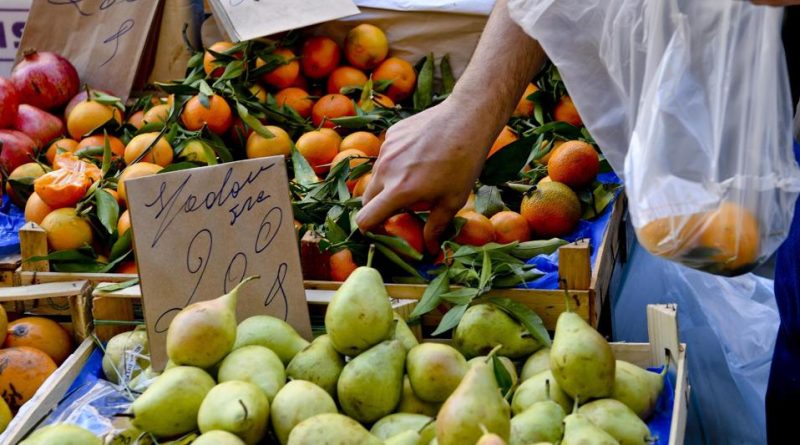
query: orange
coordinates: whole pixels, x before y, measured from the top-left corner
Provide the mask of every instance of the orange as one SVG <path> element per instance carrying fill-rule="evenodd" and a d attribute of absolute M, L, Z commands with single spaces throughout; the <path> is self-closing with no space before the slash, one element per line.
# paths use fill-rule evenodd
<path fill-rule="evenodd" d="M 514 117 L 529 118 L 533 115 L 535 106 L 534 102 L 527 99 L 531 94 L 535 93 L 539 89 L 533 83 L 529 83 L 525 90 L 516 107 L 512 115 Z"/>
<path fill-rule="evenodd" d="M 319 129 L 320 132 L 327 135 L 332 138 L 336 141 L 337 150 L 341 149 L 340 148 L 341 143 L 343 139 L 339 133 L 334 130 L 330 128 L 323 128 Z"/>
<path fill-rule="evenodd" d="M 124 121 L 120 110 L 114 107 L 90 100 L 78 103 L 71 112 L 67 120 L 67 127 L 68 133 L 72 139 L 79 140 L 85 135 L 90 133 L 113 119 L 119 125 Z"/>
<path fill-rule="evenodd" d="M 335 69 L 330 75 L 327 82 L 327 93 L 332 94 L 341 93 L 341 90 L 346 87 L 362 87 L 367 83 L 368 78 L 364 72 L 356 68 L 348 66 L 343 66 Z"/>
<path fill-rule="evenodd" d="M 213 153 L 213 149 L 211 154 L 207 153 L 203 144 L 201 141 L 195 139 L 186 142 L 183 148 L 179 153 L 179 157 L 184 160 L 203 163 L 207 164 L 211 163 L 210 161 L 216 160 L 216 156 Z M 208 159 L 210 155 L 213 159 Z"/>
<path fill-rule="evenodd" d="M 131 226 L 130 219 L 130 214 L 128 210 L 125 210 L 119 217 L 117 225 L 117 232 L 120 237 L 122 235 L 129 230 Z"/>
<path fill-rule="evenodd" d="M 54 209 L 49 206 L 34 192 L 29 197 L 26 203 L 24 213 L 26 221 L 35 223 L 41 225 L 43 219 Z"/>
<path fill-rule="evenodd" d="M 407 98 L 413 93 L 416 82 L 416 73 L 412 65 L 408 62 L 402 59 L 395 57 L 391 57 L 382 62 L 373 72 L 372 77 L 374 82 L 385 81 L 391 81 L 391 84 L 385 93 L 394 103 L 401 102 Z"/>
<path fill-rule="evenodd" d="M 342 140 L 339 149 L 342 151 L 350 149 L 355 149 L 360 150 L 365 153 L 366 156 L 376 157 L 380 154 L 381 141 L 378 137 L 371 133 L 364 131 L 358 131 L 345 136 Z"/>
<path fill-rule="evenodd" d="M 331 162 L 331 168 L 349 157 L 351 158 L 349 162 L 350 170 L 368 161 L 362 158 L 367 156 L 363 151 L 355 149 L 349 149 L 341 151 L 335 156 Z"/>
<path fill-rule="evenodd" d="M 477 212 L 476 211 L 458 211 L 457 216 L 465 219 L 466 221 L 458 234 L 452 241 L 463 245 L 482 246 L 495 240 L 495 230 L 490 220 L 485 216 Z"/>
<path fill-rule="evenodd" d="M 217 95 L 209 96 L 208 107 L 204 106 L 197 94 L 187 102 L 181 114 L 181 121 L 186 129 L 193 131 L 199 131 L 205 124 L 210 131 L 218 135 L 222 135 L 230 128 L 233 123 L 233 118 L 231 109 L 225 99 Z"/>
<path fill-rule="evenodd" d="M 248 88 L 248 89 L 257 101 L 263 103 L 267 101 L 268 94 L 265 88 L 258 84 L 254 84 Z"/>
<path fill-rule="evenodd" d="M 285 106 L 294 109 L 301 117 L 306 118 L 310 117 L 314 101 L 309 96 L 309 95 L 304 89 L 296 87 L 291 87 L 280 90 L 275 96 L 276 104 L 282 107 Z"/>
<path fill-rule="evenodd" d="M 515 241 L 524 242 L 530 240 L 530 231 L 526 219 L 519 213 L 511 211 L 501 211 L 491 217 L 490 221 L 494 228 L 495 238 L 496 242 L 503 244 L 507 244 Z"/>
<path fill-rule="evenodd" d="M 160 171 L 163 167 L 159 165 L 145 162 L 139 162 L 125 168 L 118 179 L 117 190 L 119 197 L 127 202 L 127 197 L 125 187 L 125 181 L 136 178 L 153 175 Z"/>
<path fill-rule="evenodd" d="M 460 212 L 469 211 L 475 211 L 476 209 L 475 205 L 476 199 L 476 194 L 471 192 L 467 199 L 466 203 L 464 205 L 460 210 Z"/>
<path fill-rule="evenodd" d="M 492 156 L 495 153 L 506 146 L 518 140 L 518 137 L 511 127 L 506 125 L 496 139 L 493 144 L 488 153 L 487 158 Z"/>
<path fill-rule="evenodd" d="M 41 317 L 24 317 L 9 323 L 7 329 L 7 333 L 3 348 L 24 347 L 30 347 L 38 349 L 50 356 L 57 365 L 62 364 L 72 351 L 72 342 L 69 332 L 58 323 L 50 319 Z"/>
<path fill-rule="evenodd" d="M 296 147 L 314 169 L 316 173 L 321 174 L 328 171 L 331 162 L 338 153 L 339 141 L 328 134 L 317 130 L 308 132 L 300 136 L 296 143 Z"/>
<path fill-rule="evenodd" d="M 539 184 L 548 182 L 552 182 L 552 178 L 551 180 L 550 176 L 545 176 L 545 177 L 539 180 L 538 182 Z"/>
<path fill-rule="evenodd" d="M 302 89 L 308 91 L 309 85 L 309 83 L 305 77 L 301 75 L 298 75 L 296 80 L 290 85 L 290 87 L 294 87 Z"/>
<path fill-rule="evenodd" d="M 581 187 L 589 184 L 597 177 L 600 167 L 598 154 L 592 146 L 582 141 L 569 141 L 560 145 L 552 153 L 547 164 L 548 175 L 554 181 L 563 183 L 574 188 Z"/>
<path fill-rule="evenodd" d="M 279 89 L 286 88 L 292 85 L 296 80 L 299 74 L 300 68 L 299 62 L 295 59 L 295 55 L 290 49 L 284 48 L 280 48 L 275 50 L 272 54 L 277 56 L 283 60 L 284 64 L 278 66 L 274 69 L 264 74 L 261 79 L 267 84 Z M 266 62 L 259 58 L 256 61 L 256 68 L 259 68 L 267 64 Z"/>
<path fill-rule="evenodd" d="M 352 272 L 356 270 L 358 266 L 353 259 L 352 253 L 349 249 L 345 248 L 331 255 L 329 259 L 330 273 L 330 277 L 332 281 L 342 282 L 348 278 Z"/>
<path fill-rule="evenodd" d="M 77 147 L 77 151 L 84 149 L 95 147 L 102 149 L 104 149 L 105 143 L 105 135 L 100 134 L 87 137 L 81 140 Z M 123 156 L 126 147 L 118 137 L 108 135 L 108 141 L 112 154 L 118 156 Z M 102 160 L 102 152 L 98 157 Z"/>
<path fill-rule="evenodd" d="M 123 274 L 138 274 L 138 269 L 135 261 L 131 260 L 130 261 L 120 262 L 114 270 L 114 273 Z"/>
<path fill-rule="evenodd" d="M 251 159 L 261 157 L 282 155 L 287 156 L 291 155 L 292 141 L 287 132 L 281 128 L 276 126 L 266 126 L 266 129 L 273 134 L 274 138 L 266 138 L 254 132 L 247 138 L 246 149 L 247 157 Z"/>
<path fill-rule="evenodd" d="M 94 172 L 88 174 L 87 171 L 69 168 L 64 168 L 47 173 L 34 181 L 34 189 L 43 202 L 52 208 L 57 209 L 65 207 L 71 207 L 77 204 L 84 196 L 95 180 Z"/>
<path fill-rule="evenodd" d="M 568 234 L 574 230 L 581 217 L 581 204 L 575 192 L 566 185 L 555 181 L 538 184 L 528 195 L 523 197 L 520 213 L 527 221 L 532 234 L 542 238 L 560 237 Z"/>
<path fill-rule="evenodd" d="M 216 57 L 208 51 L 205 50 L 203 60 L 203 67 L 206 74 L 212 78 L 218 78 L 224 73 L 225 67 L 223 66 L 219 66 L 216 62 Z M 223 41 L 218 41 L 207 48 L 218 53 L 224 53 L 235 45 L 231 42 Z"/>
<path fill-rule="evenodd" d="M 554 120 L 568 123 L 579 128 L 583 125 L 582 120 L 573 102 L 570 97 L 565 95 L 560 98 L 554 109 L 553 116 Z"/>
<path fill-rule="evenodd" d="M 51 144 L 47 150 L 45 155 L 47 160 L 50 165 L 52 165 L 56 154 L 60 152 L 73 152 L 77 150 L 78 146 L 78 142 L 72 139 L 66 138 L 55 141 Z"/>
<path fill-rule="evenodd" d="M 169 114 L 171 106 L 166 104 L 159 104 L 152 107 L 144 113 L 143 120 L 143 124 L 159 123 L 163 123 L 167 121 Z"/>
<path fill-rule="evenodd" d="M 362 24 L 355 27 L 349 31 L 345 39 L 344 48 L 345 57 L 352 66 L 364 70 L 372 69 L 382 62 L 387 57 L 389 49 L 389 45 L 387 37 L 381 29 L 373 25 L 367 24 Z"/>
<path fill-rule="evenodd" d="M 334 128 L 335 124 L 330 119 L 348 116 L 354 116 L 356 113 L 354 105 L 351 99 L 346 96 L 339 94 L 331 94 L 321 97 L 312 108 L 312 121 L 315 126 L 323 126 L 329 128 Z"/>
<path fill-rule="evenodd" d="M 9 180 L 23 181 L 28 181 L 42 176 L 48 172 L 39 164 L 34 162 L 30 162 L 21 165 L 14 169 L 8 177 Z M 6 195 L 20 208 L 25 208 L 25 203 L 23 199 L 25 194 L 18 196 L 10 182 L 6 182 Z M 30 190 L 34 187 L 19 184 L 24 190 Z"/>
<path fill-rule="evenodd" d="M 93 237 L 91 227 L 86 219 L 81 217 L 76 214 L 76 209 L 71 207 L 67 207 L 54 210 L 43 219 L 41 226 L 47 233 L 48 243 L 51 249 L 56 251 L 63 250 L 76 249 L 86 245 L 91 245 Z"/>
<path fill-rule="evenodd" d="M 358 179 L 356 184 L 352 192 L 353 197 L 358 197 L 363 196 L 364 192 L 365 192 L 370 180 L 371 180 L 372 174 L 370 171 L 359 178 Z"/>
<path fill-rule="evenodd" d="M 538 159 L 539 164 L 547 165 L 551 157 L 557 148 L 567 141 L 561 140 L 555 140 L 547 154 Z M 544 141 L 543 144 L 546 145 L 548 141 Z"/>
<path fill-rule="evenodd" d="M 393 100 L 389 97 L 383 94 L 377 93 L 373 93 L 372 101 L 376 105 L 385 108 L 394 108 L 395 104 Z"/>
<path fill-rule="evenodd" d="M 128 119 L 127 122 L 132 125 L 138 130 L 144 125 L 144 111 L 140 110 L 131 115 Z"/>
<path fill-rule="evenodd" d="M 656 219 L 637 230 L 637 238 L 642 246 L 655 255 L 667 258 L 677 258 L 685 254 L 696 241 L 699 233 L 702 229 L 704 214 L 699 213 L 688 215 L 681 215 Z"/>
<path fill-rule="evenodd" d="M 709 257 L 709 261 L 721 266 L 725 271 L 736 272 L 745 267 L 754 265 L 757 261 L 760 254 L 760 226 L 755 216 L 747 209 L 733 202 L 723 202 L 717 210 L 709 213 L 704 217 L 703 225 L 697 242 L 699 247 L 706 249 L 712 249 L 716 252 Z"/>
<path fill-rule="evenodd" d="M 420 253 L 424 253 L 424 237 L 423 233 L 424 227 L 424 223 L 414 215 L 410 213 L 400 213 L 389 218 L 384 222 L 383 229 L 387 234 L 398 237 L 404 240 L 415 250 Z"/>
<path fill-rule="evenodd" d="M 166 139 L 157 132 L 139 134 L 131 139 L 124 151 L 124 161 L 129 165 L 135 161 L 154 141 L 158 140 L 148 154 L 141 159 L 142 162 L 154 163 L 164 167 L 172 163 L 174 155 L 172 147 Z"/>
<path fill-rule="evenodd" d="M 329 37 L 320 36 L 310 38 L 304 42 L 301 54 L 301 65 L 303 74 L 307 77 L 313 79 L 321 79 L 329 75 L 339 64 L 341 57 L 341 51 L 338 44 Z"/>
<path fill-rule="evenodd" d="M 17 347 L 0 350 L 0 392 L 8 406 L 15 412 L 25 403 L 31 399 L 39 388 L 56 369 L 57 365 L 44 351 L 29 347 Z"/>

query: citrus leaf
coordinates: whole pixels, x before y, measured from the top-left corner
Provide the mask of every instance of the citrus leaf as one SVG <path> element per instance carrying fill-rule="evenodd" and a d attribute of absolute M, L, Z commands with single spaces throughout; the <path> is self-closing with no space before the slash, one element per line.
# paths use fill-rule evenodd
<path fill-rule="evenodd" d="M 95 204 L 97 208 L 97 216 L 103 226 L 110 235 L 116 230 L 119 214 L 119 205 L 116 199 L 104 189 L 100 188 L 94 192 Z"/>
<path fill-rule="evenodd" d="M 562 239 L 556 238 L 552 238 L 547 240 L 533 240 L 520 243 L 511 250 L 510 254 L 522 260 L 528 260 L 539 255 L 549 255 L 555 252 L 561 246 L 568 244 L 568 242 Z"/>
<path fill-rule="evenodd" d="M 530 155 L 532 147 L 538 136 L 536 135 L 526 136 L 504 147 L 488 158 L 480 177 L 480 182 L 485 185 L 499 185 L 517 178 Z"/>
<path fill-rule="evenodd" d="M 434 58 L 433 54 L 431 54 L 425 58 L 423 64 L 419 71 L 417 78 L 417 84 L 413 94 L 413 105 L 416 110 L 422 110 L 428 108 L 431 104 L 433 100 L 434 63 Z"/>
<path fill-rule="evenodd" d="M 104 177 L 108 172 L 110 168 L 111 164 L 112 150 L 111 152 L 110 141 L 107 131 L 104 129 L 104 142 L 101 172 Z"/>
<path fill-rule="evenodd" d="M 22 261 L 25 262 L 34 262 L 47 260 L 53 262 L 89 262 L 87 263 L 96 262 L 97 257 L 91 248 L 80 248 L 78 249 L 74 249 L 55 251 L 43 256 L 35 256 Z"/>
<path fill-rule="evenodd" d="M 490 282 L 492 275 L 492 263 L 490 253 L 487 251 L 483 251 L 483 256 L 480 276 L 479 283 L 479 289 L 484 290 Z"/>
<path fill-rule="evenodd" d="M 246 125 L 253 129 L 254 132 L 265 138 L 270 139 L 275 137 L 259 120 L 250 115 L 248 109 L 241 104 L 237 102 L 236 106 L 239 116 Z"/>
<path fill-rule="evenodd" d="M 444 315 L 438 327 L 432 334 L 434 336 L 441 334 L 457 326 L 469 306 L 468 304 L 463 304 L 454 306 Z"/>
<path fill-rule="evenodd" d="M 132 228 L 124 232 L 126 233 L 121 234 L 117 240 L 112 246 L 110 254 L 110 260 L 113 261 L 125 255 L 131 251 L 132 241 Z"/>
<path fill-rule="evenodd" d="M 375 234 L 368 232 L 364 235 L 370 239 L 382 244 L 391 249 L 400 255 L 415 261 L 422 261 L 423 255 L 411 246 L 405 239 L 396 236 Z"/>
<path fill-rule="evenodd" d="M 441 296 L 449 290 L 449 276 L 447 272 L 440 274 L 429 283 L 418 303 L 410 315 L 410 318 L 416 318 L 429 312 L 437 307 L 441 302 Z"/>
<path fill-rule="evenodd" d="M 183 170 L 195 168 L 205 166 L 205 164 L 199 162 L 187 161 L 182 162 L 174 163 L 167 166 L 157 172 L 157 174 L 161 174 L 166 173 Z"/>
<path fill-rule="evenodd" d="M 448 292 L 441 295 L 441 299 L 456 305 L 467 305 L 474 299 L 478 296 L 480 290 L 473 288 L 462 288 L 454 291 Z"/>
<path fill-rule="evenodd" d="M 300 184 L 304 186 L 309 186 L 318 182 L 317 176 L 313 169 L 308 162 L 299 151 L 293 143 L 292 146 L 292 152 L 291 157 L 295 180 Z"/>
<path fill-rule="evenodd" d="M 442 58 L 440 64 L 441 75 L 444 94 L 449 94 L 453 91 L 456 81 L 452 69 L 449 58 L 449 54 L 445 54 Z"/>
<path fill-rule="evenodd" d="M 476 194 L 475 203 L 475 210 L 487 217 L 490 217 L 506 208 L 501 196 L 499 188 L 495 186 L 488 186 L 484 185 L 479 188 Z"/>
<path fill-rule="evenodd" d="M 396 265 L 411 275 L 415 277 L 422 278 L 418 271 L 413 267 L 406 262 L 391 250 L 387 247 L 379 243 L 375 244 L 377 250 Z"/>
<path fill-rule="evenodd" d="M 138 278 L 133 279 L 118 283 L 112 283 L 114 284 L 107 283 L 103 285 L 99 285 L 95 288 L 95 292 L 102 293 L 106 293 L 113 292 L 121 290 L 132 287 L 140 283 Z"/>
<path fill-rule="evenodd" d="M 522 324 L 532 336 L 536 340 L 541 344 L 546 346 L 550 346 L 551 340 L 549 335 L 541 319 L 533 310 L 522 304 L 506 298 L 490 298 L 488 301 L 501 309 Z"/>

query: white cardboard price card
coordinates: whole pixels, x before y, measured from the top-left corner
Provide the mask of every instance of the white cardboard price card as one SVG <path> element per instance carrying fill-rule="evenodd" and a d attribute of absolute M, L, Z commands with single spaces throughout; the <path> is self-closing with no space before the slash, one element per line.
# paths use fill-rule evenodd
<path fill-rule="evenodd" d="M 231 40 L 236 41 L 248 40 L 306 26 L 312 25 L 360 13 L 358 9 L 352 0 L 303 0 L 297 1 L 275 0 L 210 0 L 209 2 L 216 18 Z"/>
<path fill-rule="evenodd" d="M 181 309 L 192 303 L 216 298 L 230 291 L 246 276 L 259 275 L 260 279 L 245 285 L 239 295 L 237 315 L 239 322 L 252 315 L 269 314 L 287 321 L 305 338 L 312 338 L 289 192 L 284 157 L 269 157 L 166 173 L 132 180 L 126 184 L 137 263 L 140 276 L 145 320 L 148 332 L 153 368 L 162 369 L 166 362 L 166 333 L 170 322 Z"/>

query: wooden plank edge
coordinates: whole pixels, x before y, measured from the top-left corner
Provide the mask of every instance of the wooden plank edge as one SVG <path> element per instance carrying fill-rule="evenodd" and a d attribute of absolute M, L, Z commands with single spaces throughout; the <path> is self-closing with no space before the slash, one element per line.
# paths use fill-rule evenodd
<path fill-rule="evenodd" d="M 42 385 L 33 396 L 20 410 L 8 426 L 6 430 L 0 437 L 0 443 L 11 444 L 19 443 L 41 420 L 45 418 L 60 401 L 80 373 L 89 356 L 94 350 L 95 345 L 91 339 L 86 339 L 81 344 Z"/>
<path fill-rule="evenodd" d="M 685 438 L 686 423 L 687 423 L 691 389 L 688 378 L 685 349 L 687 345 L 681 344 L 681 350 L 677 359 L 677 366 L 675 392 L 674 402 L 672 414 L 672 421 L 670 429 L 670 436 L 669 445 L 683 445 Z"/>
<path fill-rule="evenodd" d="M 613 270 L 613 264 L 619 252 L 615 252 L 613 247 L 619 242 L 619 231 L 621 227 L 625 206 L 625 196 L 623 192 L 615 202 L 611 218 L 598 248 L 592 272 L 592 278 L 590 288 L 596 290 L 598 287 L 598 283 L 607 285 L 610 280 L 611 273 Z M 608 269 L 608 272 L 602 269 Z"/>
<path fill-rule="evenodd" d="M 82 281 L 56 282 L 54 283 L 40 284 L 17 287 L 10 287 L 0 288 L 0 302 L 11 301 L 24 301 L 51 298 L 66 297 L 71 297 L 83 293 L 89 285 L 89 281 Z"/>
<path fill-rule="evenodd" d="M 49 283 L 82 280 L 86 280 L 94 283 L 105 282 L 117 283 L 127 281 L 138 277 L 137 274 L 92 273 L 75 273 L 53 272 L 41 272 L 25 271 L 18 269 L 16 273 L 18 285 L 25 285 Z"/>

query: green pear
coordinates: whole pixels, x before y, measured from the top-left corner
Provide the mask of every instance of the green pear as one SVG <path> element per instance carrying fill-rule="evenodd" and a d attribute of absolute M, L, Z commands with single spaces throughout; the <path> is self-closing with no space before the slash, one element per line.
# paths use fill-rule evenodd
<path fill-rule="evenodd" d="M 427 416 L 435 417 L 439 410 L 441 403 L 426 402 L 418 397 L 414 392 L 409 379 L 406 374 L 403 381 L 403 387 L 400 401 L 396 409 L 397 412 L 408 413 L 423 414 Z"/>
<path fill-rule="evenodd" d="M 220 364 L 217 376 L 219 383 L 235 380 L 253 383 L 262 389 L 271 403 L 277 393 L 284 385 L 286 381 L 286 375 L 283 364 L 279 357 L 269 349 L 262 346 L 251 345 L 236 349 L 226 356 Z"/>
<path fill-rule="evenodd" d="M 143 330 L 137 329 L 116 335 L 108 341 L 102 361 L 102 367 L 107 380 L 119 385 L 121 382 L 128 383 L 146 368 L 150 365 L 147 333 Z"/>
<path fill-rule="evenodd" d="M 642 419 L 648 419 L 654 410 L 664 386 L 664 380 L 667 370 L 666 365 L 661 373 L 655 373 L 618 359 L 616 365 L 614 385 L 611 398 L 618 400 L 626 405 L 631 409 Z"/>
<path fill-rule="evenodd" d="M 166 348 L 169 359 L 178 365 L 187 365 L 202 368 L 209 368 L 224 358 L 233 348 L 237 332 L 236 308 L 239 291 L 244 284 L 259 277 L 247 277 L 229 293 L 215 299 L 191 304 L 182 310 L 174 317 L 169 326 L 166 338 Z"/>
<path fill-rule="evenodd" d="M 257 315 L 248 318 L 241 322 L 236 331 L 236 340 L 234 349 L 250 345 L 257 345 L 269 348 L 279 356 L 285 367 L 295 355 L 309 345 L 308 341 L 301 337 L 291 325 L 278 318 L 266 315 Z"/>
<path fill-rule="evenodd" d="M 507 445 L 507 442 L 502 438 L 496 434 L 486 432 L 488 433 L 483 434 L 476 443 L 476 445 Z"/>
<path fill-rule="evenodd" d="M 237 436 L 229 432 L 221 430 L 211 430 L 199 436 L 190 444 L 194 445 L 245 445 L 245 443 Z"/>
<path fill-rule="evenodd" d="M 148 388 L 149 386 L 161 373 L 157 372 L 150 366 L 149 366 L 139 373 L 128 383 L 128 387 L 133 391 L 142 392 Z"/>
<path fill-rule="evenodd" d="M 550 369 L 550 347 L 544 347 L 537 351 L 529 357 L 524 364 L 519 378 L 524 381 L 533 376 Z"/>
<path fill-rule="evenodd" d="M 406 350 L 410 350 L 419 344 L 419 342 L 417 338 L 409 327 L 406 322 L 397 312 L 393 312 L 393 319 L 396 324 L 394 331 L 393 338 L 401 341 L 406 349 Z"/>
<path fill-rule="evenodd" d="M 252 445 L 259 443 L 265 436 L 267 432 L 270 411 L 268 398 L 260 387 L 252 383 L 234 380 L 217 384 L 207 395 L 201 405 L 197 417 L 197 421 L 200 431 L 204 433 L 214 430 L 223 430 L 234 434 L 247 444 Z"/>
<path fill-rule="evenodd" d="M 587 419 L 583 414 L 574 413 L 567 416 L 564 421 L 564 435 L 561 441 L 561 445 L 620 445 L 618 441 L 613 437 Z"/>
<path fill-rule="evenodd" d="M 399 401 L 402 390 L 403 374 L 406 352 L 401 342 L 397 340 L 387 340 L 376 345 L 349 361 L 342 371 L 337 384 L 338 399 L 342 409 L 347 415 L 362 423 L 371 423 L 393 412 Z"/>
<path fill-rule="evenodd" d="M 522 413 L 535 403 L 550 400 L 560 405 L 565 413 L 571 410 L 573 405 L 573 400 L 560 387 L 558 383 L 554 378 L 551 371 L 548 370 L 526 380 L 517 388 L 512 399 L 512 409 L 515 415 Z M 549 394 L 547 389 L 549 384 Z"/>
<path fill-rule="evenodd" d="M 537 442 L 555 442 L 561 439 L 564 432 L 563 421 L 566 415 L 562 407 L 555 402 L 547 400 L 535 403 L 526 410 L 512 417 L 511 422 L 511 426 L 510 445 L 525 445 Z"/>
<path fill-rule="evenodd" d="M 325 328 L 334 346 L 341 354 L 354 357 L 391 336 L 393 325 L 393 312 L 389 297 L 380 274 L 376 269 L 369 267 L 359 267 L 351 274 L 336 292 L 328 305 L 325 316 Z"/>
<path fill-rule="evenodd" d="M 498 358 L 508 373 L 512 381 L 511 392 L 513 392 L 517 387 L 519 380 L 515 364 L 507 357 L 502 356 Z M 482 361 L 486 361 L 488 356 L 479 356 L 471 359 L 467 362 L 470 367 Z"/>
<path fill-rule="evenodd" d="M 288 445 L 307 445 L 314 444 L 337 445 L 384 445 L 382 441 L 368 432 L 361 424 L 346 416 L 334 413 L 327 413 L 314 416 L 301 422 L 291 431 L 288 441 Z"/>
<path fill-rule="evenodd" d="M 466 360 L 459 351 L 448 345 L 437 343 L 423 343 L 412 348 L 408 353 L 406 359 L 406 369 L 410 382 L 415 394 L 423 400 L 430 402 L 444 402 L 460 383 L 468 368 Z"/>
<path fill-rule="evenodd" d="M 282 445 L 287 444 L 291 430 L 298 424 L 304 420 L 325 413 L 338 413 L 337 407 L 335 402 L 328 392 L 311 382 L 300 380 L 294 380 L 287 383 L 277 394 L 271 404 L 270 418 L 273 429 L 278 439 Z"/>
<path fill-rule="evenodd" d="M 648 427 L 638 415 L 622 402 L 612 399 L 600 399 L 585 404 L 578 409 L 578 413 L 584 416 L 596 426 L 603 430 L 613 437 L 622 445 L 644 445 L 650 443 L 651 435 Z"/>
<path fill-rule="evenodd" d="M 382 440 L 386 440 L 407 431 L 414 431 L 418 433 L 420 438 L 420 443 L 426 444 L 435 437 L 436 433 L 433 418 L 421 414 L 399 413 L 395 413 L 382 418 L 375 423 L 369 432 Z"/>
<path fill-rule="evenodd" d="M 574 399 L 586 400 L 611 396 L 615 377 L 615 359 L 609 343 L 593 328 L 577 314 L 572 312 L 563 312 L 558 318 L 550 355 L 550 365 L 553 376 L 561 388 Z"/>
<path fill-rule="evenodd" d="M 442 406 L 437 416 L 437 440 L 439 445 L 457 445 L 473 443 L 477 442 L 484 433 L 482 427 L 507 441 L 510 433 L 510 409 L 506 401 L 501 394 L 494 375 L 493 366 L 487 363 L 478 363 L 469 369 L 459 385 Z"/>
<path fill-rule="evenodd" d="M 201 369 L 187 366 L 178 366 L 165 371 L 132 403 L 132 410 L 134 417 L 132 423 L 136 428 L 150 433 L 157 437 L 170 437 L 188 433 L 197 428 L 197 414 L 203 400 L 215 384 L 214 379 Z"/>
<path fill-rule="evenodd" d="M 319 386 L 329 393 L 332 397 L 336 397 L 336 385 L 340 374 L 345 365 L 345 360 L 333 346 L 328 335 L 321 335 L 312 341 L 311 344 L 296 354 L 286 368 L 286 373 L 289 378 L 309 381 Z"/>
<path fill-rule="evenodd" d="M 103 441 L 93 433 L 77 425 L 61 423 L 46 426 L 36 431 L 23 441 L 18 445 L 102 445 Z"/>
<path fill-rule="evenodd" d="M 384 441 L 384 445 L 423 445 L 429 443 L 426 441 L 422 441 L 420 433 L 414 430 L 408 430 L 393 436 L 389 438 Z"/>
<path fill-rule="evenodd" d="M 502 355 L 513 359 L 519 359 L 526 357 L 542 347 L 522 325 L 501 309 L 491 304 L 479 304 L 469 307 L 457 326 L 453 335 L 453 345 L 468 358 L 485 355 L 495 347 L 501 345 L 498 355 Z"/>

